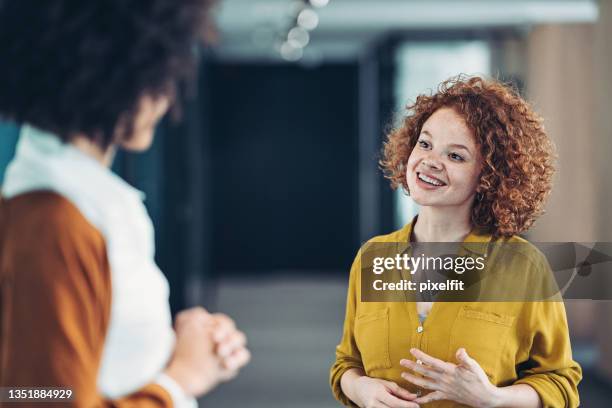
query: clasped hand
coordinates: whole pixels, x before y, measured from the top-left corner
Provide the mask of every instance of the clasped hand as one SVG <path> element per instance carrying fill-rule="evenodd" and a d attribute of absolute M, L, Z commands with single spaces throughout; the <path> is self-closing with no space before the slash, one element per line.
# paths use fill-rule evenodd
<path fill-rule="evenodd" d="M 473 407 L 493 407 L 497 388 L 489 380 L 486 374 L 478 362 L 469 356 L 464 348 L 458 349 L 456 353 L 457 364 L 445 361 L 432 357 L 420 350 L 414 348 L 409 351 L 416 358 L 417 362 L 405 359 L 400 360 L 401 365 L 421 375 L 417 376 L 408 372 L 401 373 L 404 379 L 424 389 L 433 390 L 429 394 L 416 398 L 412 402 L 422 404 L 439 400 L 450 400 Z"/>
<path fill-rule="evenodd" d="M 233 321 L 228 316 L 221 314 L 211 314 L 201 307 L 197 307 L 180 312 L 175 319 L 176 342 L 174 354 L 165 372 L 181 386 L 188 395 L 199 396 L 208 392 L 220 382 L 226 381 L 236 376 L 238 372 L 250 359 L 250 354 L 246 346 L 246 336 L 241 331 L 237 330 Z"/>

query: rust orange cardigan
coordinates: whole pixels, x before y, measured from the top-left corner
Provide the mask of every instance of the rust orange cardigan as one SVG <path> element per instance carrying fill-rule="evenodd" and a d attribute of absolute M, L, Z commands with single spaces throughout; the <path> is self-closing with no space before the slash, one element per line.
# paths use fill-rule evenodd
<path fill-rule="evenodd" d="M 74 399 L 70 405 L 80 407 L 129 407 L 156 408 L 173 406 L 170 395 L 163 387 L 152 383 L 131 394 L 116 400 L 104 399 L 97 391 L 97 376 L 110 316 L 111 294 L 110 270 L 103 237 L 82 215 L 74 205 L 60 195 L 50 192 L 39 191 L 19 195 L 8 200 L 0 199 L 0 387 L 66 387 L 73 390 Z M 23 402 L 14 405 L 24 407 Z"/>

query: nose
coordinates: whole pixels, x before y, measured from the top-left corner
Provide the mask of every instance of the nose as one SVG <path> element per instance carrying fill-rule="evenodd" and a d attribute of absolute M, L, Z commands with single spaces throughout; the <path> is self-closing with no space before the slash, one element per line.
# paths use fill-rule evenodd
<path fill-rule="evenodd" d="M 422 163 L 423 165 L 428 168 L 434 170 L 441 170 L 442 168 L 441 164 L 436 160 L 432 158 L 427 158 L 422 161 Z"/>

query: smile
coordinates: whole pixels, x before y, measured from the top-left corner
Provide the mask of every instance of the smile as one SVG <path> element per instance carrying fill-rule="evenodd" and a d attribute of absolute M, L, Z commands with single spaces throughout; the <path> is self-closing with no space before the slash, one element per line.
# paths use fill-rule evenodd
<path fill-rule="evenodd" d="M 417 173 L 417 178 L 425 183 L 426 183 L 432 186 L 437 186 L 437 187 L 446 185 L 447 184 L 431 176 L 426 175 L 422 173 Z"/>

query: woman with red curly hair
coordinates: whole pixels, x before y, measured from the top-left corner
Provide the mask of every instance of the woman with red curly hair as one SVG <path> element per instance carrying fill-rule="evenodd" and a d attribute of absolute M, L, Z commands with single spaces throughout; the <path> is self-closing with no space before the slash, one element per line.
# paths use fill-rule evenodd
<path fill-rule="evenodd" d="M 543 255 L 518 235 L 526 231 L 541 213 L 551 189 L 554 170 L 554 147 L 544 130 L 541 119 L 514 90 L 496 81 L 459 76 L 442 83 L 435 95 L 419 95 L 401 126 L 389 134 L 384 147 L 381 165 L 393 188 L 402 187 L 420 207 L 419 214 L 401 230 L 374 238 L 362 247 L 351 268 L 343 337 L 336 350 L 336 360 L 331 370 L 331 386 L 337 399 L 347 406 L 374 407 L 417 407 L 425 403 L 429 407 L 577 407 L 579 403 L 577 385 L 582 375 L 580 366 L 573 362 L 564 305 L 556 301 L 439 302 L 427 297 L 414 298 L 415 302 L 364 301 L 367 286 L 362 286 L 362 255 L 368 246 L 378 243 L 404 243 L 413 250 L 427 248 L 423 243 L 444 242 L 465 248 L 470 245 L 475 254 L 492 260 L 491 248 L 496 244 L 516 244 L 525 250 L 510 264 L 498 264 L 500 275 L 523 280 L 526 287 L 535 286 L 536 282 L 524 277 L 545 276 L 550 269 Z"/>

